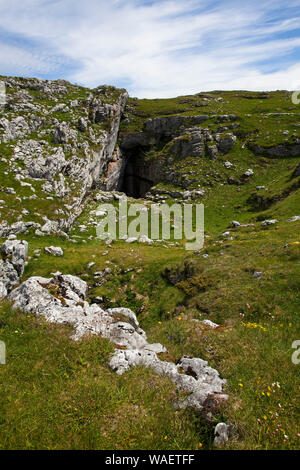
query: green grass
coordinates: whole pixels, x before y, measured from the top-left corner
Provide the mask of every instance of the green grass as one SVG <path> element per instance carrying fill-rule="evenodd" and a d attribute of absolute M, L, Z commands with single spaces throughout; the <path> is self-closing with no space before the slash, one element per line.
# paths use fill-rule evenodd
<path fill-rule="evenodd" d="M 173 406 L 173 401 L 179 397 L 171 383 L 165 378 L 159 377 L 149 370 L 136 369 L 121 377 L 110 371 L 107 366 L 107 360 L 113 348 L 109 342 L 100 338 L 86 338 L 79 343 L 69 340 L 69 328 L 48 324 L 33 316 L 12 312 L 8 305 L 2 305 L 1 310 L 0 334 L 7 346 L 7 365 L 0 368 L 1 388 L 0 449 L 113 449 L 117 450 L 128 449 L 132 450 L 144 448 L 155 449 L 167 449 L 198 448 L 199 440 L 206 440 L 211 431 L 204 426 L 199 433 L 199 418 L 183 411 L 176 411 Z"/>
<path fill-rule="evenodd" d="M 230 400 L 216 415 L 215 422 L 223 419 L 236 424 L 238 432 L 226 448 L 251 449 L 293 449 L 297 447 L 298 419 L 299 367 L 291 362 L 292 342 L 299 337 L 300 265 L 300 245 L 292 244 L 299 240 L 299 223 L 288 224 L 283 222 L 266 230 L 257 223 L 254 228 L 237 229 L 233 231 L 234 241 L 220 243 L 219 237 L 208 239 L 205 250 L 209 255 L 208 259 L 193 255 L 188 256 L 210 280 L 205 289 L 191 290 L 191 296 L 180 285 L 172 286 L 163 276 L 165 267 L 181 264 L 188 254 L 181 248 L 171 250 L 160 248 L 132 245 L 130 258 L 126 246 L 120 242 L 113 246 L 108 256 L 101 256 L 107 246 L 95 241 L 88 245 L 47 238 L 31 240 L 30 250 L 57 242 L 66 251 L 63 258 L 53 258 L 43 253 L 38 260 L 29 262 L 24 279 L 32 275 L 48 275 L 56 269 L 81 276 L 92 286 L 88 296 L 103 295 L 107 306 L 126 306 L 136 311 L 142 327 L 146 329 L 149 341 L 163 343 L 170 351 L 166 359 L 178 360 L 183 354 L 204 358 L 227 379 Z M 212 425 L 208 426 L 194 414 L 174 411 L 172 404 L 177 393 L 167 379 L 157 377 L 149 370 L 137 369 L 119 378 L 107 369 L 107 360 L 114 347 L 100 338 L 87 338 L 79 343 L 70 341 L 70 328 L 47 324 L 41 319 L 10 311 L 9 306 L 3 306 L 0 325 L 0 337 L 7 343 L 8 365 L 0 367 L 2 398 L 2 436 L 0 441 L 3 448 L 188 449 L 196 449 L 201 442 L 204 448 L 212 448 Z M 90 260 L 96 261 L 93 271 L 107 267 L 107 258 L 111 261 L 112 273 L 102 287 L 93 288 L 93 276 L 85 267 Z M 224 326 L 212 331 L 193 320 L 207 318 Z M 256 269 L 264 272 L 260 282 L 251 275 Z"/>

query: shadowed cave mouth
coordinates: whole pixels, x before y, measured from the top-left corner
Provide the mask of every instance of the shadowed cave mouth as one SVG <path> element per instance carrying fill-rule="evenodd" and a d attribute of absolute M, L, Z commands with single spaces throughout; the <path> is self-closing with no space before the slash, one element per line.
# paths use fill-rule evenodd
<path fill-rule="evenodd" d="M 151 163 L 147 163 L 147 164 L 140 159 L 140 151 L 132 152 L 134 151 L 125 153 L 125 169 L 124 167 L 120 190 L 130 197 L 137 198 L 143 198 L 148 191 L 153 187 L 155 183 L 152 178 L 151 171 Z"/>

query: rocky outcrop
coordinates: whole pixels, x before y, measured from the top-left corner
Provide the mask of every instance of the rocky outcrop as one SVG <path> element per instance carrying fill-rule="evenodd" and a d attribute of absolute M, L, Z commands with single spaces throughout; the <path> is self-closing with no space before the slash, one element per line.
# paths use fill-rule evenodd
<path fill-rule="evenodd" d="M 170 148 L 170 153 L 180 157 L 181 158 L 185 158 L 188 156 L 203 157 L 205 154 L 205 142 L 201 130 L 196 128 L 197 129 L 186 130 L 190 133 L 187 133 L 172 140 L 172 144 Z"/>
<path fill-rule="evenodd" d="M 9 159 L 4 159 L 7 164 L 7 174 L 12 173 L 19 184 L 12 188 L 7 188 L 6 192 L 22 199 L 26 207 L 26 198 L 42 198 L 35 194 L 40 187 L 39 181 L 43 179 L 42 189 L 45 198 L 58 197 L 65 200 L 66 208 L 59 219 L 59 230 L 67 230 L 81 211 L 86 194 L 93 186 L 98 185 L 106 189 L 118 189 L 124 164 L 121 153 L 115 152 L 121 116 L 128 97 L 127 91 L 111 87 L 99 87 L 93 90 L 83 89 L 64 81 L 46 81 L 35 79 L 21 79 L 7 78 L 4 83 L 9 91 L 4 111 L 4 116 L 0 120 L 0 143 L 5 145 L 10 155 Z M 25 198 L 19 195 L 18 185 L 30 188 L 33 193 Z M 77 92 L 80 99 L 70 99 Z M 32 95 L 32 90 L 37 93 Z"/>
<path fill-rule="evenodd" d="M 159 139 L 173 136 L 178 130 L 181 126 L 194 125 L 201 124 L 209 119 L 209 116 L 205 115 L 189 116 L 177 116 L 161 117 L 147 120 L 144 126 L 144 132 L 154 136 Z"/>
<path fill-rule="evenodd" d="M 145 147 L 153 145 L 163 139 L 169 140 L 174 137 L 179 135 L 180 133 L 184 133 L 184 127 L 200 124 L 209 119 L 209 117 L 205 115 L 193 116 L 176 116 L 162 117 L 147 120 L 144 125 L 143 132 L 126 134 L 121 141 L 121 148 L 128 150 L 137 147 Z"/>
<path fill-rule="evenodd" d="M 129 133 L 125 135 L 122 139 L 121 144 L 122 149 L 127 150 L 138 147 L 146 147 L 152 144 L 155 144 L 155 139 L 141 132 L 139 133 Z"/>
<path fill-rule="evenodd" d="M 219 154 L 226 154 L 232 149 L 236 141 L 236 136 L 231 133 L 221 134 L 220 133 L 212 134 L 208 129 L 204 129 L 197 127 L 186 129 L 184 134 L 173 139 L 171 146 L 167 146 L 167 152 L 175 155 L 180 158 L 193 157 L 197 157 L 202 158 L 207 154 L 211 160 L 216 159 Z"/>
<path fill-rule="evenodd" d="M 270 146 L 266 146 L 258 145 L 254 143 L 249 143 L 249 147 L 255 154 L 260 155 L 265 155 L 278 158 L 287 157 L 293 157 L 300 156 L 300 142 L 296 141 L 298 142 L 292 143 L 281 143 L 277 145 Z"/>
<path fill-rule="evenodd" d="M 44 316 L 47 321 L 55 323 L 68 323 L 73 325 L 75 330 L 73 339 L 79 340 L 86 334 L 100 335 L 116 344 L 117 348 L 110 360 L 110 366 L 117 374 L 121 374 L 136 366 L 151 367 L 158 375 L 165 375 L 175 383 L 176 387 L 187 394 L 185 398 L 177 403 L 177 407 L 186 408 L 190 407 L 198 411 L 204 411 L 218 405 L 227 399 L 227 395 L 223 393 L 223 387 L 227 381 L 221 379 L 217 371 L 208 366 L 207 362 L 198 358 L 182 357 L 177 364 L 159 359 L 159 355 L 167 352 L 165 347 L 158 343 L 148 344 L 146 333 L 140 328 L 136 316 L 130 309 L 122 308 L 115 308 L 105 311 L 97 304 L 90 304 L 85 300 L 88 288 L 86 282 L 75 276 L 60 274 L 52 278 L 32 277 L 11 292 L 9 297 L 14 309 L 19 309 L 25 313 L 34 313 Z"/>
<path fill-rule="evenodd" d="M 107 191 L 116 190 L 120 190 L 122 186 L 123 178 L 126 164 L 126 160 L 123 155 L 119 147 L 117 147 L 111 158 L 112 161 L 108 163 L 105 179 L 104 186 Z"/>
<path fill-rule="evenodd" d="M 9 292 L 19 283 L 24 271 L 25 264 L 26 258 L 28 251 L 28 243 L 24 241 L 17 240 L 15 236 L 12 236 L 2 244 L 1 249 L 2 259 L 0 259 L 0 299 L 4 298 L 7 294 Z"/>
<path fill-rule="evenodd" d="M 174 382 L 177 387 L 184 392 L 188 392 L 188 396 L 176 405 L 180 408 L 192 408 L 197 411 L 201 411 L 207 407 L 216 407 L 228 399 L 227 395 L 223 393 L 223 387 L 227 381 L 221 379 L 217 371 L 208 366 L 207 362 L 198 358 L 182 357 L 177 364 L 160 360 L 155 352 L 145 348 L 142 350 L 118 350 L 110 360 L 110 367 L 119 374 L 121 374 L 137 366 L 151 367 L 158 375 L 165 375 Z"/>

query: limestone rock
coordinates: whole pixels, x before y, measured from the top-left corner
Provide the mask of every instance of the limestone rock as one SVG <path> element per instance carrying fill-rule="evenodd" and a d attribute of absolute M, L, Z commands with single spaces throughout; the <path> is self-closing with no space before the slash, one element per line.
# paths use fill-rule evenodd
<path fill-rule="evenodd" d="M 218 423 L 215 428 L 214 433 L 215 436 L 214 441 L 214 445 L 217 446 L 222 446 L 228 442 L 230 434 L 230 427 L 225 423 Z"/>
<path fill-rule="evenodd" d="M 64 253 L 61 247 L 57 247 L 52 246 L 48 247 L 45 247 L 44 251 L 48 254 L 49 254 L 53 256 L 57 256 L 58 257 L 63 256 Z"/>
<path fill-rule="evenodd" d="M 22 241 L 16 240 L 16 236 L 12 235 L 3 243 L 1 247 L 1 251 L 3 259 L 0 259 L 0 297 L 2 298 L 6 296 L 20 281 L 21 276 L 23 275 L 28 249 L 28 245 L 26 241 Z"/>
<path fill-rule="evenodd" d="M 245 171 L 244 175 L 245 177 L 249 177 L 254 175 L 254 171 L 251 169 L 249 169 Z"/>
<path fill-rule="evenodd" d="M 262 271 L 256 271 L 253 273 L 253 277 L 259 280 L 262 277 L 263 273 Z"/>
<path fill-rule="evenodd" d="M 160 360 L 156 354 L 167 352 L 162 344 L 148 344 L 145 332 L 140 328 L 135 314 L 130 309 L 120 308 L 110 309 L 105 311 L 97 304 L 89 304 L 84 300 L 87 293 L 87 284 L 82 280 L 74 276 L 59 274 L 51 279 L 38 277 L 32 277 L 15 289 L 9 295 L 9 299 L 13 304 L 13 308 L 17 308 L 26 313 L 34 313 L 42 315 L 50 322 L 63 323 L 69 323 L 73 325 L 75 330 L 73 337 L 77 341 L 87 334 L 100 335 L 115 343 L 118 347 L 110 360 L 110 366 L 116 373 L 121 374 L 136 366 L 151 367 L 158 375 L 166 375 L 181 390 L 187 393 L 186 397 L 177 403 L 177 407 L 184 408 L 191 407 L 199 411 L 205 411 L 207 407 L 216 406 L 228 398 L 222 391 L 226 381 L 220 378 L 218 372 L 208 366 L 207 362 L 198 358 L 182 357 L 177 364 Z M 127 318 L 128 322 L 118 320 L 118 315 Z"/>
<path fill-rule="evenodd" d="M 223 136 L 217 136 L 218 148 L 221 153 L 224 154 L 228 153 L 234 146 L 236 141 L 236 136 L 230 133 L 228 133 Z"/>
<path fill-rule="evenodd" d="M 6 298 L 7 292 L 7 290 L 3 281 L 0 280 L 0 300 L 2 300 L 5 296 Z"/>
<path fill-rule="evenodd" d="M 28 244 L 26 240 L 21 241 L 14 239 L 8 239 L 2 244 L 1 251 L 4 258 L 9 260 L 9 261 L 17 272 L 20 278 L 23 275 L 25 262 L 28 252 Z"/>
<path fill-rule="evenodd" d="M 210 327 L 210 328 L 214 329 L 218 328 L 219 325 L 207 319 L 204 320 L 200 322 L 205 325 Z"/>
<path fill-rule="evenodd" d="M 73 129 L 70 128 L 69 124 L 65 123 L 67 122 L 63 122 L 59 124 L 56 126 L 53 136 L 53 142 L 56 144 L 60 144 L 67 143 L 71 140 L 76 140 L 77 136 L 77 132 Z"/>
<path fill-rule="evenodd" d="M 274 225 L 279 222 L 278 221 L 277 219 L 269 219 L 271 220 L 266 220 L 262 222 L 262 226 Z"/>

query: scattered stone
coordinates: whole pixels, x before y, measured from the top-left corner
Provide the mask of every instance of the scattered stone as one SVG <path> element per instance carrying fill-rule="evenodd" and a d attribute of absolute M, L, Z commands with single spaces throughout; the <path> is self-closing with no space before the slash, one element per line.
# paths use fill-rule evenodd
<path fill-rule="evenodd" d="M 13 237 L 9 237 L 9 239 L 5 241 L 2 245 L 1 250 L 4 259 L 7 259 L 17 272 L 19 277 L 23 276 L 25 262 L 28 252 L 28 245 L 27 241 L 23 240 L 24 241 L 17 240 Z"/>
<path fill-rule="evenodd" d="M 128 237 L 130 238 L 126 238 L 125 241 L 125 242 L 130 244 L 135 242 L 138 241 L 138 238 L 134 237 Z"/>
<path fill-rule="evenodd" d="M 207 319 L 206 319 L 202 321 L 201 322 L 201 323 L 212 328 L 213 329 L 214 329 L 218 327 L 219 327 L 219 325 Z"/>
<path fill-rule="evenodd" d="M 223 233 L 222 234 L 223 237 L 228 239 L 229 240 L 233 240 L 233 237 L 232 237 L 230 232 L 228 231 L 227 231 Z"/>
<path fill-rule="evenodd" d="M 49 247 L 45 247 L 44 250 L 47 254 L 49 254 L 53 256 L 60 257 L 64 255 L 64 253 L 61 247 L 57 247 L 51 246 Z"/>
<path fill-rule="evenodd" d="M 254 175 L 254 171 L 251 169 L 249 169 L 245 171 L 244 176 L 246 177 L 250 177 Z"/>
<path fill-rule="evenodd" d="M 253 277 L 259 280 L 262 277 L 263 273 L 262 271 L 258 271 L 253 273 Z"/>
<path fill-rule="evenodd" d="M 147 237 L 149 236 L 144 235 L 138 238 L 140 239 L 138 241 L 142 243 L 144 243 L 153 244 L 153 240 L 149 238 Z"/>
<path fill-rule="evenodd" d="M 274 225 L 274 224 L 278 223 L 278 220 L 276 219 L 272 219 L 270 220 L 266 220 L 262 222 L 262 226 Z"/>
<path fill-rule="evenodd" d="M 216 427 L 215 428 L 214 434 L 215 436 L 214 441 L 214 445 L 217 446 L 221 446 L 225 445 L 228 441 L 230 436 L 230 426 L 224 423 L 218 423 Z"/>
<path fill-rule="evenodd" d="M 231 221 L 229 225 L 229 227 L 237 228 L 241 226 L 241 224 L 237 221 Z"/>

